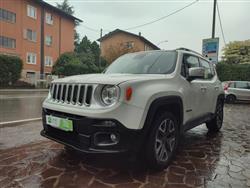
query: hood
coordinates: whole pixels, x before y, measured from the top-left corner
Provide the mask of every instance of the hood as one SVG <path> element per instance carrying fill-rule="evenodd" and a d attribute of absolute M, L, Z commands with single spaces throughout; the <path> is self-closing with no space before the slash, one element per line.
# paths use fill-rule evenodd
<path fill-rule="evenodd" d="M 82 75 L 70 76 L 68 77 L 55 80 L 52 82 L 71 83 L 79 83 L 102 84 L 106 84 L 117 85 L 124 82 L 134 80 L 147 80 L 157 78 L 161 78 L 166 77 L 166 75 L 154 74 L 84 74 L 86 75 Z"/>

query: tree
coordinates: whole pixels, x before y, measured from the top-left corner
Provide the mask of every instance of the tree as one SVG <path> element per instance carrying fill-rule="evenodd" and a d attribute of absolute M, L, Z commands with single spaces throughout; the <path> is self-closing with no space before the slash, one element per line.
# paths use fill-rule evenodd
<path fill-rule="evenodd" d="M 250 40 L 246 40 L 244 41 L 237 41 L 231 42 L 225 46 L 224 50 L 223 48 L 223 53 L 222 60 L 227 63 L 235 64 L 244 63 L 250 63 Z"/>
<path fill-rule="evenodd" d="M 81 53 L 87 54 L 91 54 L 92 58 L 94 58 L 93 61 L 96 66 L 100 66 L 99 65 L 103 67 L 107 65 L 106 61 L 103 58 L 99 59 L 100 57 L 100 47 L 96 41 L 92 42 L 86 37 L 88 36 L 84 36 L 80 43 L 77 46 L 76 44 L 75 52 L 79 54 L 83 54 Z"/>
<path fill-rule="evenodd" d="M 74 52 L 68 52 L 61 55 L 60 56 L 55 63 L 52 73 L 54 74 L 67 76 L 79 74 L 93 73 L 102 72 L 102 71 L 107 65 L 107 61 L 102 58 L 99 59 L 100 55 L 100 48 L 97 42 L 92 42 L 86 37 L 88 36 L 84 36 L 81 41 L 76 45 L 75 50 Z"/>
<path fill-rule="evenodd" d="M 0 55 L 0 65 L 1 63 L 0 70 L 0 86 L 5 86 L 14 84 L 17 80 L 19 80 L 21 76 L 21 72 L 23 67 L 23 63 L 21 59 L 19 57 L 4 55 Z"/>
<path fill-rule="evenodd" d="M 55 63 L 55 64 L 53 67 L 52 73 L 58 75 L 69 76 L 74 75 L 91 73 L 95 73 L 99 72 L 99 70 L 97 66 L 95 65 L 94 61 L 94 57 L 92 53 L 88 53 L 82 52 L 83 53 L 70 52 L 66 52 L 59 57 Z"/>
<path fill-rule="evenodd" d="M 86 53 L 90 53 L 92 52 L 91 45 L 91 41 L 86 37 L 88 36 L 84 36 L 79 44 L 76 46 L 75 51 L 75 52 L 80 53 L 84 52 Z"/>
<path fill-rule="evenodd" d="M 66 13 L 72 15 L 74 14 L 74 7 L 69 4 L 68 0 L 64 0 L 61 4 L 58 3 L 56 4 L 57 8 L 61 9 L 62 10 Z"/>

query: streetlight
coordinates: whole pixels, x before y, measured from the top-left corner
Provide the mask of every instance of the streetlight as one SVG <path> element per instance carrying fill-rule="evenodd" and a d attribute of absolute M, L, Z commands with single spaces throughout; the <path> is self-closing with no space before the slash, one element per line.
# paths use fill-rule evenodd
<path fill-rule="evenodd" d="M 163 43 L 167 43 L 169 41 L 167 40 L 162 40 L 164 41 L 159 41 L 161 42 L 157 43 L 157 47 L 158 46 Z"/>

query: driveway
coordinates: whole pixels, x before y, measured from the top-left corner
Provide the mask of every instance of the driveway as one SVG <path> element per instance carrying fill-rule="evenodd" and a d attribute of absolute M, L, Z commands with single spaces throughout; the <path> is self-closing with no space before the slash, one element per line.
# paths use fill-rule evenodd
<path fill-rule="evenodd" d="M 65 151 L 62 145 L 56 143 L 43 138 L 38 135 L 42 125 L 40 121 L 14 127 L 6 127 L 0 129 L 0 187 L 87 187 L 100 188 L 104 187 L 123 188 L 169 187 L 173 188 L 192 187 L 227 187 L 250 187 L 250 104 L 225 105 L 225 116 L 223 128 L 221 132 L 217 134 L 208 134 L 205 125 L 196 128 L 188 132 L 183 136 L 176 159 L 171 164 L 168 168 L 160 172 L 153 171 L 146 168 L 147 164 L 127 159 L 125 156 L 87 156 L 72 152 Z"/>

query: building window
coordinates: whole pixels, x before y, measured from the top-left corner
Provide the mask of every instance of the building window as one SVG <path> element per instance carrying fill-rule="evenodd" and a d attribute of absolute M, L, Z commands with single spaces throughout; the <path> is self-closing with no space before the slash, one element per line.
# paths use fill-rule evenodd
<path fill-rule="evenodd" d="M 128 42 L 126 42 L 126 48 L 128 49 L 132 49 L 134 46 L 134 42 L 130 41 Z"/>
<path fill-rule="evenodd" d="M 24 38 L 29 40 L 30 41 L 36 42 L 37 36 L 37 35 L 36 31 L 34 31 L 30 29 L 25 29 L 24 32 Z"/>
<path fill-rule="evenodd" d="M 2 9 L 0 7 L 0 20 L 7 21 L 8 22 L 15 23 L 16 21 L 16 14 L 12 12 L 8 11 L 4 9 Z"/>
<path fill-rule="evenodd" d="M 37 9 L 34 7 L 30 5 L 27 5 L 27 16 L 28 16 L 35 19 L 37 18 Z"/>
<path fill-rule="evenodd" d="M 2 36 L 0 36 L 0 46 L 6 48 L 16 48 L 16 40 L 14 39 Z"/>
<path fill-rule="evenodd" d="M 53 61 L 52 57 L 48 56 L 45 56 L 45 66 L 52 67 L 53 63 Z"/>
<path fill-rule="evenodd" d="M 45 43 L 47 46 L 51 46 L 52 44 L 52 36 L 46 35 L 45 39 Z"/>
<path fill-rule="evenodd" d="M 53 25 L 53 17 L 51 13 L 46 13 L 45 16 L 46 23 L 50 25 Z"/>
<path fill-rule="evenodd" d="M 27 55 L 27 63 L 30 64 L 36 64 L 36 55 L 37 54 L 28 52 Z"/>
<path fill-rule="evenodd" d="M 26 78 L 31 78 L 32 79 L 33 78 L 34 79 L 36 75 L 36 73 L 34 72 L 26 72 Z"/>

